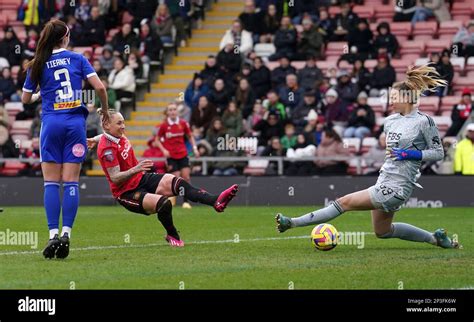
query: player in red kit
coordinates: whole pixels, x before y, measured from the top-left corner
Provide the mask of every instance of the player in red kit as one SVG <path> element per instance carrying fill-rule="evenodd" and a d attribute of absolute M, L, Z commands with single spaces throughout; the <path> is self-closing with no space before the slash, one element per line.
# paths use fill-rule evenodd
<path fill-rule="evenodd" d="M 150 160 L 143 160 L 138 162 L 130 142 L 124 134 L 125 128 L 124 117 L 119 113 L 112 111 L 109 114 L 109 120 L 103 121 L 104 134 L 88 139 L 88 146 L 91 150 L 99 142 L 97 152 L 100 163 L 108 181 L 113 195 L 120 204 L 130 211 L 146 215 L 157 213 L 158 218 L 167 232 L 166 240 L 172 246 L 181 247 L 185 245 L 181 240 L 176 228 L 173 223 L 172 214 L 172 206 L 168 198 L 180 194 L 184 195 L 188 200 L 212 206 L 218 212 L 223 212 L 227 205 L 235 196 L 238 190 L 238 185 L 233 185 L 218 195 L 213 195 L 204 190 L 192 186 L 182 178 L 169 174 L 148 173 L 154 163 Z M 98 114 L 102 115 L 100 109 Z"/>
<path fill-rule="evenodd" d="M 190 168 L 187 149 L 185 142 L 185 137 L 189 140 L 193 147 L 194 156 L 199 157 L 199 153 L 193 136 L 191 132 L 189 124 L 184 120 L 179 118 L 177 106 L 174 102 L 167 106 L 166 114 L 167 118 L 160 126 L 155 141 L 156 144 L 161 150 L 167 159 L 169 172 L 176 176 L 179 176 L 188 182 L 190 182 Z M 187 201 L 186 197 L 184 197 L 183 208 L 191 208 L 191 205 Z"/>

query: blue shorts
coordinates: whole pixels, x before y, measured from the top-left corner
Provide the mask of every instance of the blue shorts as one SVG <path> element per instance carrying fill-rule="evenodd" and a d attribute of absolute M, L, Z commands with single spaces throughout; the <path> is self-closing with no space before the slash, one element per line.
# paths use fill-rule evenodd
<path fill-rule="evenodd" d="M 83 163 L 87 153 L 86 130 L 86 122 L 84 114 L 76 114 L 62 113 L 60 114 L 47 114 L 42 116 L 42 120 L 40 136 L 40 154 L 41 162 L 52 162 L 60 164 L 65 163 Z"/>

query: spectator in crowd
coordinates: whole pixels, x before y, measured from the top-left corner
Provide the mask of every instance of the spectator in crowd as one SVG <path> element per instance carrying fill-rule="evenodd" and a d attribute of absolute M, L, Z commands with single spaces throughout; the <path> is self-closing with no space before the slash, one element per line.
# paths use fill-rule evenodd
<path fill-rule="evenodd" d="M 216 79 L 221 78 L 223 74 L 220 68 L 217 64 L 217 61 L 215 56 L 213 55 L 209 55 L 206 60 L 205 64 L 204 69 L 200 71 L 200 75 L 201 75 L 204 82 L 210 87 L 214 85 Z"/>
<path fill-rule="evenodd" d="M 141 58 L 144 63 L 148 63 L 152 61 L 161 61 L 161 52 L 163 49 L 163 43 L 161 42 L 161 38 L 156 35 L 156 33 L 151 32 L 151 28 L 147 21 L 143 21 L 140 26 L 139 45 L 139 49 L 141 56 Z"/>
<path fill-rule="evenodd" d="M 317 82 L 321 81 L 323 77 L 322 71 L 316 66 L 316 56 L 308 55 L 306 60 L 306 64 L 304 68 L 300 69 L 297 73 L 298 81 L 299 86 L 304 90 L 308 90 L 313 89 L 317 87 Z"/>
<path fill-rule="evenodd" d="M 365 60 L 370 57 L 373 50 L 373 45 L 372 41 L 373 37 L 373 34 L 369 27 L 368 23 L 366 19 L 359 19 L 355 28 L 350 29 L 348 35 L 348 44 L 351 52 L 355 52 L 357 57 Z"/>
<path fill-rule="evenodd" d="M 139 41 L 137 36 L 132 30 L 131 23 L 124 23 L 121 29 L 121 31 L 116 34 L 113 38 L 111 43 L 114 51 L 122 55 L 127 52 L 133 48 L 138 48 Z"/>
<path fill-rule="evenodd" d="M 291 116 L 291 122 L 295 125 L 298 132 L 302 132 L 307 123 L 307 117 L 311 110 L 316 110 L 316 92 L 313 90 L 307 90 L 304 94 L 303 100 L 301 100 L 300 104 L 292 111 Z"/>
<path fill-rule="evenodd" d="M 297 31 L 291 23 L 290 17 L 282 17 L 281 20 L 280 28 L 276 31 L 274 39 L 274 44 L 276 48 L 276 53 L 270 56 L 269 60 L 273 61 L 278 59 L 284 56 L 289 58 L 295 55 L 297 40 Z"/>
<path fill-rule="evenodd" d="M 270 139 L 274 137 L 278 137 L 278 143 L 280 143 L 280 138 L 284 132 L 282 123 L 278 114 L 272 111 L 265 113 L 264 118 L 259 121 L 254 127 L 253 130 L 259 132 L 258 141 L 258 146 L 262 147 L 266 147 L 268 144 Z"/>
<path fill-rule="evenodd" d="M 70 33 L 70 45 L 72 42 L 72 45 L 79 46 L 83 44 L 84 33 L 82 25 L 78 22 L 74 15 L 70 15 L 66 17 L 66 23 L 69 29 Z"/>
<path fill-rule="evenodd" d="M 306 117 L 307 123 L 303 131 L 304 134 L 308 137 L 310 142 L 315 145 L 317 146 L 320 144 L 321 140 L 322 134 L 324 127 L 323 123 L 324 119 L 323 117 L 318 117 L 318 113 L 314 110 L 311 110 Z M 320 123 L 318 119 L 322 119 Z"/>
<path fill-rule="evenodd" d="M 393 20 L 395 22 L 407 22 L 411 21 L 415 13 L 416 9 L 417 0 L 406 0 L 402 1 L 395 1 L 395 14 Z"/>
<path fill-rule="evenodd" d="M 289 123 L 285 125 L 284 130 L 284 136 L 282 136 L 280 140 L 282 145 L 284 149 L 287 149 L 294 148 L 298 142 L 297 141 L 297 137 L 294 124 Z"/>
<path fill-rule="evenodd" d="M 295 74 L 288 74 L 286 77 L 286 86 L 281 86 L 278 93 L 279 93 L 280 101 L 288 108 L 292 111 L 295 107 L 299 105 L 302 99 L 304 91 L 298 86 L 297 77 Z"/>
<path fill-rule="evenodd" d="M 463 56 L 468 57 L 474 56 L 474 20 L 471 20 L 468 24 L 466 28 L 465 27 L 461 27 L 454 37 L 452 43 L 457 45 L 461 49 L 458 54 Z"/>
<path fill-rule="evenodd" d="M 317 25 L 319 29 L 323 36 L 324 41 L 325 43 L 329 41 L 332 38 L 334 30 L 336 29 L 333 24 L 333 20 L 330 18 L 329 13 L 327 7 L 320 7 L 319 12 L 319 20 L 317 21 Z"/>
<path fill-rule="evenodd" d="M 334 41 L 347 41 L 348 35 L 351 30 L 355 28 L 359 19 L 358 15 L 353 12 L 352 11 L 350 2 L 346 0 L 340 0 L 340 6 L 341 12 L 335 16 L 334 21 L 335 30 L 334 31 L 331 40 Z"/>
<path fill-rule="evenodd" d="M 370 92 L 370 97 L 377 97 L 382 95 L 384 91 L 385 91 L 395 82 L 396 78 L 396 73 L 394 68 L 390 64 L 388 60 L 387 56 L 379 56 L 377 62 L 377 66 L 374 68 L 370 82 L 371 89 Z"/>
<path fill-rule="evenodd" d="M 442 22 L 446 21 L 451 20 L 451 16 L 447 5 L 444 0 L 421 0 L 418 7 L 416 7 L 415 12 L 411 20 L 413 25 L 421 21 L 426 21 L 430 17 L 435 17 L 438 22 Z"/>
<path fill-rule="evenodd" d="M 209 127 L 205 133 L 205 137 L 204 138 L 211 146 L 213 151 L 215 152 L 218 148 L 219 138 L 223 139 L 224 138 L 226 133 L 226 129 L 220 117 L 214 117 L 211 121 Z"/>
<path fill-rule="evenodd" d="M 84 22 L 90 19 L 91 15 L 91 7 L 88 0 L 80 0 L 80 5 L 76 7 L 74 14 L 75 18 L 81 23 L 85 23 Z"/>
<path fill-rule="evenodd" d="M 273 43 L 274 36 L 280 26 L 280 20 L 277 14 L 276 5 L 272 4 L 267 7 L 269 8 L 264 13 L 263 19 L 263 23 L 261 27 L 260 43 Z"/>
<path fill-rule="evenodd" d="M 159 36 L 163 44 L 169 43 L 173 43 L 172 31 L 173 25 L 173 21 L 171 16 L 167 5 L 163 3 L 158 6 L 154 15 L 151 21 L 151 30 Z"/>
<path fill-rule="evenodd" d="M 237 108 L 241 111 L 244 118 L 248 116 L 251 112 L 256 98 L 254 92 L 246 78 L 240 79 L 240 81 L 237 89 L 235 93 L 235 99 L 237 106 Z"/>
<path fill-rule="evenodd" d="M 110 109 L 111 108 L 115 106 L 117 101 L 117 98 L 116 93 L 114 89 L 109 88 L 108 80 L 106 75 L 104 75 L 99 77 L 107 91 L 108 101 Z M 98 108 L 99 106 L 100 108 L 100 100 L 98 96 L 99 95 L 95 95 L 95 101 L 94 106 Z"/>
<path fill-rule="evenodd" d="M 114 67 L 113 47 L 109 45 L 105 45 L 103 49 L 102 55 L 98 58 L 99 61 L 103 69 L 110 73 Z"/>
<path fill-rule="evenodd" d="M 102 133 L 101 126 L 101 122 L 100 117 L 96 111 L 94 104 L 87 104 L 87 108 L 89 112 L 86 122 L 87 136 L 89 138 L 94 137 L 101 133 Z"/>
<path fill-rule="evenodd" d="M 353 69 L 350 76 L 351 76 L 351 81 L 356 84 L 357 84 L 359 92 L 362 91 L 368 91 L 370 88 L 369 84 L 371 79 L 371 75 L 369 70 L 364 66 L 364 62 L 360 59 L 356 59 L 353 66 Z"/>
<path fill-rule="evenodd" d="M 279 60 L 280 66 L 272 70 L 271 75 L 271 79 L 272 87 L 273 89 L 277 89 L 280 87 L 285 85 L 287 75 L 292 74 L 296 74 L 296 69 L 292 66 L 290 65 L 290 61 L 288 57 L 287 56 L 283 56 L 279 58 Z"/>
<path fill-rule="evenodd" d="M 16 87 L 16 88 L 18 95 L 21 95 L 22 90 L 24 83 L 26 79 L 27 69 L 27 65 L 29 61 L 29 59 L 27 58 L 23 58 L 20 65 L 20 68 L 17 74 Z"/>
<path fill-rule="evenodd" d="M 217 112 L 214 106 L 209 102 L 207 97 L 203 95 L 199 97 L 198 103 L 196 107 L 192 110 L 191 119 L 190 123 L 192 127 L 197 128 L 202 135 L 204 135 L 209 127 L 213 118 L 217 116 Z"/>
<path fill-rule="evenodd" d="M 173 21 L 173 24 L 176 28 L 176 34 L 177 40 L 180 44 L 181 47 L 185 47 L 187 38 L 186 29 L 188 25 L 188 29 L 192 15 L 190 16 L 187 15 L 193 13 L 198 13 L 194 9 L 197 7 L 189 1 L 180 2 L 173 0 L 164 0 L 168 8 Z"/>
<path fill-rule="evenodd" d="M 184 98 L 186 106 L 193 110 L 198 104 L 200 97 L 208 94 L 209 88 L 207 84 L 203 82 L 201 75 L 196 73 L 193 80 L 189 84 L 185 92 Z"/>
<path fill-rule="evenodd" d="M 248 79 L 252 89 L 254 92 L 256 97 L 260 99 L 266 95 L 266 93 L 270 90 L 271 86 L 271 73 L 269 69 L 265 66 L 261 58 L 262 57 L 256 57 L 253 62 L 253 69 L 252 69 Z"/>
<path fill-rule="evenodd" d="M 108 71 L 105 70 L 102 66 L 99 59 L 95 59 L 97 60 L 94 60 L 92 65 L 99 78 L 106 77 L 108 76 Z"/>
<path fill-rule="evenodd" d="M 263 156 L 274 156 L 285 157 L 286 155 L 286 151 L 282 146 L 280 142 L 280 140 L 278 136 L 273 136 L 263 150 L 261 154 Z M 270 161 L 265 171 L 266 176 L 267 175 L 274 175 L 278 174 L 277 162 L 275 161 Z"/>
<path fill-rule="evenodd" d="M 109 75 L 108 80 L 110 88 L 115 90 L 118 101 L 122 98 L 133 98 L 136 87 L 134 72 L 130 67 L 126 65 L 124 59 L 120 56 L 115 58 L 114 63 L 114 68 Z"/>
<path fill-rule="evenodd" d="M 136 0 L 132 1 L 128 1 L 127 8 L 131 15 L 134 17 L 133 22 L 133 28 L 139 28 L 140 24 L 144 19 L 151 20 L 153 16 L 157 9 L 158 3 L 162 3 L 162 1 L 137 0 Z"/>
<path fill-rule="evenodd" d="M 231 41 L 224 46 L 224 48 L 217 54 L 217 65 L 220 67 L 223 79 L 233 79 L 234 77 L 240 70 L 242 62 L 242 58 L 239 52 L 234 50 L 234 45 Z"/>
<path fill-rule="evenodd" d="M 362 140 L 366 136 L 370 134 L 375 124 L 375 116 L 373 111 L 371 107 L 367 104 L 367 100 L 368 96 L 365 92 L 361 92 L 357 98 L 357 102 L 349 117 L 348 126 L 344 132 L 344 137 L 350 138 L 354 137 L 358 138 Z"/>
<path fill-rule="evenodd" d="M 324 42 L 322 34 L 319 32 L 318 27 L 314 25 L 311 19 L 305 18 L 302 23 L 303 27 L 303 31 L 297 43 L 297 60 L 304 60 L 309 54 L 318 58 L 321 58 L 323 54 Z"/>
<path fill-rule="evenodd" d="M 34 28 L 30 28 L 32 29 L 28 30 L 27 37 L 23 43 L 24 53 L 23 51 L 23 56 L 31 59 L 32 58 L 34 57 L 37 45 L 38 39 L 39 41 L 39 36 L 37 30 Z"/>
<path fill-rule="evenodd" d="M 281 103 L 280 98 L 277 92 L 273 90 L 270 90 L 267 94 L 267 99 L 263 101 L 263 105 L 268 112 L 274 113 L 278 115 L 280 120 L 282 121 L 286 121 L 287 120 L 288 114 L 285 105 Z"/>
<path fill-rule="evenodd" d="M 176 106 L 177 104 L 178 116 L 183 119 L 187 122 L 190 123 L 191 117 L 191 109 L 185 104 L 184 100 L 176 99 L 175 102 Z"/>
<path fill-rule="evenodd" d="M 8 128 L 9 122 L 9 118 L 8 113 L 4 105 L 0 105 L 0 124 L 2 124 L 6 127 Z"/>
<path fill-rule="evenodd" d="M 213 88 L 210 91 L 208 95 L 209 100 L 216 108 L 218 114 L 222 116 L 222 114 L 226 108 L 230 100 L 230 94 L 225 87 L 225 84 L 223 79 L 220 78 L 215 81 Z"/>
<path fill-rule="evenodd" d="M 243 29 L 240 20 L 234 20 L 231 29 L 227 30 L 224 35 L 220 43 L 220 50 L 224 49 L 228 44 L 232 43 L 232 50 L 234 53 L 234 49 L 239 49 L 236 52 L 245 56 L 253 49 L 253 42 L 251 33 Z"/>
<path fill-rule="evenodd" d="M 13 140 L 7 128 L 6 124 L 0 122 L 0 158 L 18 158 L 19 154 L 19 149 L 17 149 Z"/>
<path fill-rule="evenodd" d="M 474 122 L 467 125 L 466 137 L 457 144 L 456 147 L 454 161 L 454 170 L 455 174 L 468 175 L 474 175 L 474 157 L 473 159 L 474 151 Z"/>
<path fill-rule="evenodd" d="M 41 120 L 42 110 L 41 106 L 38 106 L 38 108 L 36 108 L 35 112 L 31 126 L 30 131 L 30 136 L 33 138 L 38 138 L 40 137 L 41 129 Z"/>
<path fill-rule="evenodd" d="M 252 32 L 254 44 L 258 41 L 260 34 L 262 34 L 262 29 L 263 11 L 257 11 L 254 0 L 245 0 L 244 10 L 238 17 L 242 25 L 243 29 L 251 33 Z"/>
<path fill-rule="evenodd" d="M 375 37 L 374 44 L 375 55 L 377 56 L 383 54 L 389 55 L 389 58 L 393 58 L 396 53 L 397 53 L 399 46 L 396 36 L 391 33 L 390 26 L 387 22 L 381 22 L 377 27 L 377 31 L 378 35 Z"/>
<path fill-rule="evenodd" d="M 140 57 L 140 53 L 135 49 L 133 49 L 128 56 L 127 64 L 133 71 L 136 80 L 137 79 L 144 78 L 144 75 L 143 64 Z"/>
<path fill-rule="evenodd" d="M 349 156 L 349 150 L 344 147 L 342 140 L 338 134 L 335 130 L 330 128 L 326 128 L 323 132 L 321 142 L 318 147 L 316 151 L 316 155 L 318 158 L 323 157 L 327 158 L 334 157 Z M 315 160 L 315 173 L 319 175 L 325 175 L 346 174 L 348 166 L 347 161 L 325 160 Z"/>
<path fill-rule="evenodd" d="M 344 103 L 349 104 L 354 103 L 357 97 L 358 93 L 358 88 L 357 84 L 353 83 L 351 80 L 349 72 L 345 70 L 339 70 L 337 76 L 338 82 L 335 88 L 338 94 L 338 96 L 342 101 Z"/>
<path fill-rule="evenodd" d="M 379 135 L 377 145 L 372 146 L 369 150 L 364 156 L 367 168 L 363 171 L 365 175 L 379 175 L 379 171 L 385 161 L 386 155 L 386 137 L 384 131 Z"/>
<path fill-rule="evenodd" d="M 321 5 L 321 1 L 316 2 L 315 0 L 302 0 L 294 2 L 295 8 L 291 15 L 293 17 L 291 22 L 295 25 L 299 25 L 306 18 L 310 18 L 314 22 L 318 21 L 317 10 L 317 5 Z"/>
<path fill-rule="evenodd" d="M 331 88 L 325 94 L 325 99 L 326 103 L 325 108 L 325 119 L 328 125 L 332 127 L 338 134 L 342 135 L 344 130 L 347 125 L 348 118 L 348 114 L 347 105 L 338 98 L 338 94 L 336 90 Z"/>
<path fill-rule="evenodd" d="M 296 143 L 293 148 L 287 149 L 286 156 L 290 158 L 294 158 L 296 159 L 304 157 L 314 157 L 316 152 L 316 146 L 312 144 L 304 134 L 298 134 Z M 314 169 L 314 165 L 313 161 L 294 161 L 289 164 L 286 171 L 287 175 L 291 175 L 304 176 L 311 175 Z"/>
<path fill-rule="evenodd" d="M 464 124 L 469 117 L 474 107 L 472 101 L 471 93 L 469 89 L 465 88 L 462 93 L 462 97 L 460 102 L 458 104 L 454 105 L 451 113 L 451 117 L 452 123 L 445 136 L 456 136 L 461 129 Z"/>
<path fill-rule="evenodd" d="M 24 16 L 22 21 L 25 26 L 27 29 L 32 28 L 38 28 L 40 24 L 41 15 L 40 14 L 39 5 L 40 5 L 39 1 L 25 0 L 26 1 L 22 1 L 22 3 L 20 7 L 24 12 Z"/>
<path fill-rule="evenodd" d="M 244 63 L 241 67 L 241 68 L 240 72 L 235 75 L 232 86 L 234 88 L 237 86 L 241 79 L 246 78 L 247 80 L 250 76 L 252 69 L 252 68 L 251 64 L 247 63 Z"/>
<path fill-rule="evenodd" d="M 147 144 L 148 148 L 143 152 L 143 158 L 164 158 L 164 154 L 158 146 L 156 142 L 155 136 L 152 137 L 152 138 L 148 140 Z M 167 168 L 166 163 L 165 161 L 153 161 L 153 167 L 151 171 L 155 172 L 156 173 L 163 174 L 167 172 Z"/>
<path fill-rule="evenodd" d="M 240 110 L 239 110 L 235 101 L 230 101 L 228 107 L 224 112 L 222 118 L 222 122 L 226 130 L 226 134 L 232 137 L 238 137 L 242 134 L 243 130 L 243 125 L 242 114 Z"/>
<path fill-rule="evenodd" d="M 265 110 L 260 99 L 259 101 L 259 99 L 254 102 L 252 113 L 246 118 L 244 123 L 245 131 L 245 135 L 248 136 L 257 136 L 257 133 L 253 129 L 257 123 L 261 121 L 263 118 L 265 114 Z"/>
<path fill-rule="evenodd" d="M 23 47 L 16 34 L 12 26 L 6 26 L 4 29 L 4 38 L 0 42 L 0 57 L 6 58 L 10 66 L 19 65 L 23 51 Z"/>
<path fill-rule="evenodd" d="M 83 45 L 88 46 L 98 45 L 103 46 L 105 42 L 105 24 L 104 20 L 100 15 L 99 7 L 95 6 L 91 10 L 91 15 L 90 19 L 86 20 L 83 25 L 84 39 Z"/>
<path fill-rule="evenodd" d="M 440 75 L 442 79 L 446 80 L 448 82 L 448 86 L 442 87 L 438 87 L 437 90 L 437 96 L 442 97 L 446 95 L 450 90 L 452 82 L 454 75 L 454 68 L 450 61 L 450 50 L 446 49 L 442 51 L 440 62 L 435 65 L 436 69 Z"/>
<path fill-rule="evenodd" d="M 0 103 L 2 103 L 8 101 L 13 101 L 17 102 L 21 101 L 19 96 L 16 92 L 16 86 L 13 79 L 11 75 L 11 71 L 9 67 L 6 67 L 2 69 L 2 73 L 0 79 Z"/>

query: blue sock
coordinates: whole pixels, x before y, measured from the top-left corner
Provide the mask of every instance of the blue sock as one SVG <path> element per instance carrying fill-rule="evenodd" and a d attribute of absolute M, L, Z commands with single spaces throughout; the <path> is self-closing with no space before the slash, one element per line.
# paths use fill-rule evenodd
<path fill-rule="evenodd" d="M 68 227 L 72 228 L 77 212 L 79 204 L 79 195 L 78 182 L 64 182 L 63 185 L 64 190 L 63 195 L 62 215 L 63 217 L 63 230 L 64 232 L 64 227 Z"/>
<path fill-rule="evenodd" d="M 59 220 L 61 209 L 61 204 L 59 192 L 59 182 L 51 181 L 44 181 L 44 206 L 46 213 L 47 218 L 48 226 L 50 230 L 54 229 L 58 229 L 59 225 Z"/>

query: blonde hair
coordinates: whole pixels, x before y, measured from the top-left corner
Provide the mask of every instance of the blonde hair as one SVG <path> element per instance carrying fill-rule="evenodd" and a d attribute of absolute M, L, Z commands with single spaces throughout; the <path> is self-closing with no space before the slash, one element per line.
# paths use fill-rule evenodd
<path fill-rule="evenodd" d="M 105 113 L 103 109 L 104 108 L 98 108 L 97 110 L 97 114 L 98 114 L 101 120 L 101 122 L 103 121 L 103 117 Z M 116 111 L 117 110 L 112 109 L 108 109 L 108 112 L 110 116 L 114 115 L 120 113 Z"/>
<path fill-rule="evenodd" d="M 418 103 L 419 98 L 424 91 L 435 92 L 438 87 L 441 86 L 445 87 L 449 83 L 445 80 L 440 78 L 440 75 L 430 63 L 418 67 L 410 66 L 406 73 L 407 77 L 406 81 L 394 83 L 393 88 L 401 92 L 401 96 L 404 100 L 403 102 L 414 104 Z"/>

